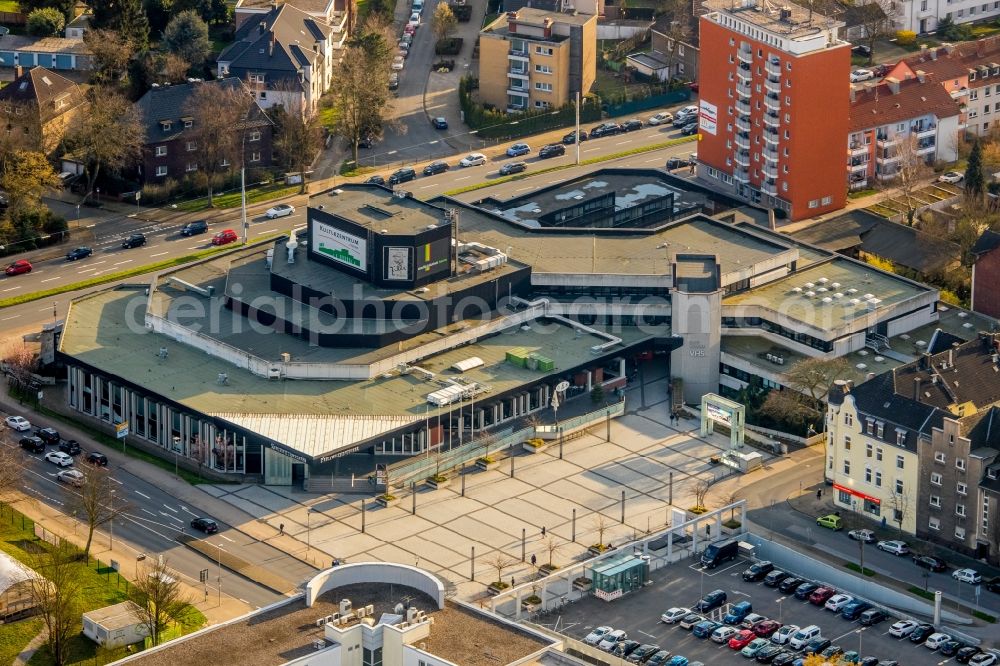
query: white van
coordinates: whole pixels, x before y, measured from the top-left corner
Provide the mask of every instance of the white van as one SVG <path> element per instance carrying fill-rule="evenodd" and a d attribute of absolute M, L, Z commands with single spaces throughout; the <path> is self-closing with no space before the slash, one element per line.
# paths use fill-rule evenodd
<path fill-rule="evenodd" d="M 796 650 L 800 650 L 810 641 L 821 636 L 821 629 L 816 625 L 810 625 L 801 629 L 793 635 L 789 641 L 789 646 Z"/>
<path fill-rule="evenodd" d="M 412 12 L 422 13 L 423 5 L 423 0 L 413 0 L 411 7 Z"/>

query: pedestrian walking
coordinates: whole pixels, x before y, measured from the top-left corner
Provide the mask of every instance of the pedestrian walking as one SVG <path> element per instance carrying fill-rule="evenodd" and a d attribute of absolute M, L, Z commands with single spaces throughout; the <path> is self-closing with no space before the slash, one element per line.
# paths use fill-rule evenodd
<path fill-rule="evenodd" d="M 535 554 L 532 554 L 531 557 L 530 562 L 531 560 L 531 565 L 534 566 L 536 565 L 537 559 Z"/>
<path fill-rule="evenodd" d="M 546 535 L 546 528 L 544 525 L 541 529 L 541 534 L 544 538 Z"/>
<path fill-rule="evenodd" d="M 283 523 L 280 523 L 279 526 L 279 536 L 283 536 L 284 532 L 284 527 L 285 527 Z"/>
<path fill-rule="evenodd" d="M 515 580 L 513 576 L 512 575 L 511 584 L 512 589 L 515 585 Z"/>
<path fill-rule="evenodd" d="M 816 496 L 817 500 L 821 499 L 822 495 L 822 490 L 821 488 L 816 490 Z"/>

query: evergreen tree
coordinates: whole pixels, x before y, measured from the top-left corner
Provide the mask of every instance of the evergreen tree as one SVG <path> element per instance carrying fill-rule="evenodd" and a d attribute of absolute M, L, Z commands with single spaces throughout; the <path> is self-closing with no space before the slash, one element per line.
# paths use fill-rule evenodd
<path fill-rule="evenodd" d="M 983 193 L 985 180 L 983 172 L 982 157 L 982 151 L 980 142 L 977 138 L 974 142 L 968 161 L 965 173 L 965 192 L 968 197 L 977 199 L 981 197 Z"/>
<path fill-rule="evenodd" d="M 114 30 L 131 43 L 138 52 L 143 52 L 149 49 L 149 22 L 142 4 L 142 0 L 92 0 L 93 17 L 91 21 L 91 28 L 97 29 L 102 28 Z"/>

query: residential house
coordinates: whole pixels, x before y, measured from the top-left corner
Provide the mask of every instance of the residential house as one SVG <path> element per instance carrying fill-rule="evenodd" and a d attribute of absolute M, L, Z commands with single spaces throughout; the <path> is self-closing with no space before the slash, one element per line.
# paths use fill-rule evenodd
<path fill-rule="evenodd" d="M 247 110 L 243 122 L 233 128 L 244 151 L 244 162 L 247 168 L 271 166 L 273 123 L 239 78 L 231 77 L 221 80 L 152 87 L 137 103 L 145 135 L 142 156 L 141 177 L 144 182 L 162 182 L 167 179 L 179 179 L 204 169 L 206 165 L 200 163 L 193 131 L 200 119 L 191 115 L 190 101 L 199 86 L 218 86 L 237 87 L 246 91 Z M 234 166 L 224 159 L 216 168 L 223 168 Z"/>
<path fill-rule="evenodd" d="M 532 8 L 525 8 L 515 12 L 507 12 L 482 29 L 480 36 L 479 94 L 482 102 L 510 112 L 559 107 L 573 100 L 577 93 L 584 95 L 589 92 L 596 78 L 596 37 L 597 17 L 591 14 L 575 13 L 571 14 L 555 13 Z"/>
<path fill-rule="evenodd" d="M 904 71 L 902 80 L 890 76 L 879 82 L 852 86 L 847 139 L 846 176 L 851 189 L 863 189 L 898 176 L 901 161 L 914 158 L 906 142 L 911 142 L 917 157 L 931 163 L 938 161 L 952 162 L 957 159 L 957 140 L 961 111 L 958 103 L 933 76 L 919 69 L 914 74 Z"/>
<path fill-rule="evenodd" d="M 336 60 L 335 55 L 346 36 L 344 32 L 337 33 L 331 25 L 289 4 L 282 4 L 261 15 L 258 20 L 245 22 L 236 32 L 235 41 L 222 52 L 217 61 L 219 77 L 235 76 L 244 81 L 254 93 L 260 106 L 265 109 L 280 105 L 311 115 L 318 110 L 319 99 L 330 87 Z"/>
<path fill-rule="evenodd" d="M 7 34 L 0 37 L 0 67 L 27 67 L 39 66 L 59 70 L 91 70 L 91 52 L 81 38 L 49 37 L 39 38 Z"/>
<path fill-rule="evenodd" d="M 910 31 L 920 34 L 932 33 L 937 30 L 938 22 L 944 18 L 948 18 L 959 24 L 986 20 L 1000 16 L 1000 3 L 995 0 L 984 2 L 977 0 L 900 0 L 892 4 L 896 10 L 894 14 L 894 29 Z"/>
<path fill-rule="evenodd" d="M 978 524 L 977 556 L 984 557 L 995 564 L 1000 560 L 997 555 L 1000 550 L 1000 461 L 995 461 L 991 464 L 986 466 L 985 472 L 979 482 L 979 505 L 976 512 Z"/>
<path fill-rule="evenodd" d="M 237 0 L 234 10 L 234 26 L 237 30 L 247 22 L 257 23 L 271 11 L 281 4 L 289 4 L 311 16 L 323 21 L 335 28 L 341 25 L 346 35 L 348 14 L 351 8 L 351 3 L 344 0 L 293 0 L 281 2 L 274 0 Z"/>
<path fill-rule="evenodd" d="M 890 524 L 910 534 L 936 539 L 959 551 L 996 558 L 994 529 L 992 553 L 984 553 L 984 544 L 991 543 L 986 528 L 996 520 L 995 500 L 979 489 L 998 453 L 1000 418 L 1000 337 L 982 332 L 977 338 L 964 342 L 938 329 L 921 358 L 876 376 L 856 387 L 839 379 L 830 391 L 828 401 L 826 478 L 833 482 L 835 505 Z"/>
<path fill-rule="evenodd" d="M 666 81 L 676 78 L 691 81 L 697 81 L 698 75 L 699 41 L 698 18 L 693 14 L 679 19 L 689 24 L 687 30 L 682 33 L 676 30 L 674 25 L 675 19 L 671 14 L 660 15 L 651 29 L 651 45 L 649 50 L 628 55 L 626 61 L 640 73 Z"/>
<path fill-rule="evenodd" d="M 971 306 L 972 310 L 993 317 L 1000 317 L 1000 290 L 996 289 L 1000 281 L 1000 232 L 986 229 L 970 250 L 973 260 L 971 284 L 972 285 Z"/>
<path fill-rule="evenodd" d="M 68 39 L 83 39 L 85 32 L 90 29 L 90 23 L 93 16 L 92 12 L 88 10 L 78 16 L 65 25 L 65 37 Z"/>
<path fill-rule="evenodd" d="M 80 87 L 74 82 L 57 73 L 42 67 L 35 67 L 27 71 L 18 66 L 15 71 L 18 77 L 0 90 L 0 117 L 6 132 L 5 139 L 13 146 L 41 151 L 52 156 L 60 145 L 68 127 L 84 113 L 87 107 L 86 97 Z"/>

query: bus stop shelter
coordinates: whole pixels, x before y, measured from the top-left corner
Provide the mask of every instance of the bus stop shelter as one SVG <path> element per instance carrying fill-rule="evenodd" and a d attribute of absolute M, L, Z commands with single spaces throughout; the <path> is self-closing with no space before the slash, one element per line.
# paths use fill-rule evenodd
<path fill-rule="evenodd" d="M 607 558 L 594 566 L 592 570 L 593 590 L 595 596 L 607 601 L 613 600 L 642 587 L 648 579 L 649 571 L 649 558 L 640 554 L 630 553 L 621 553 Z"/>

